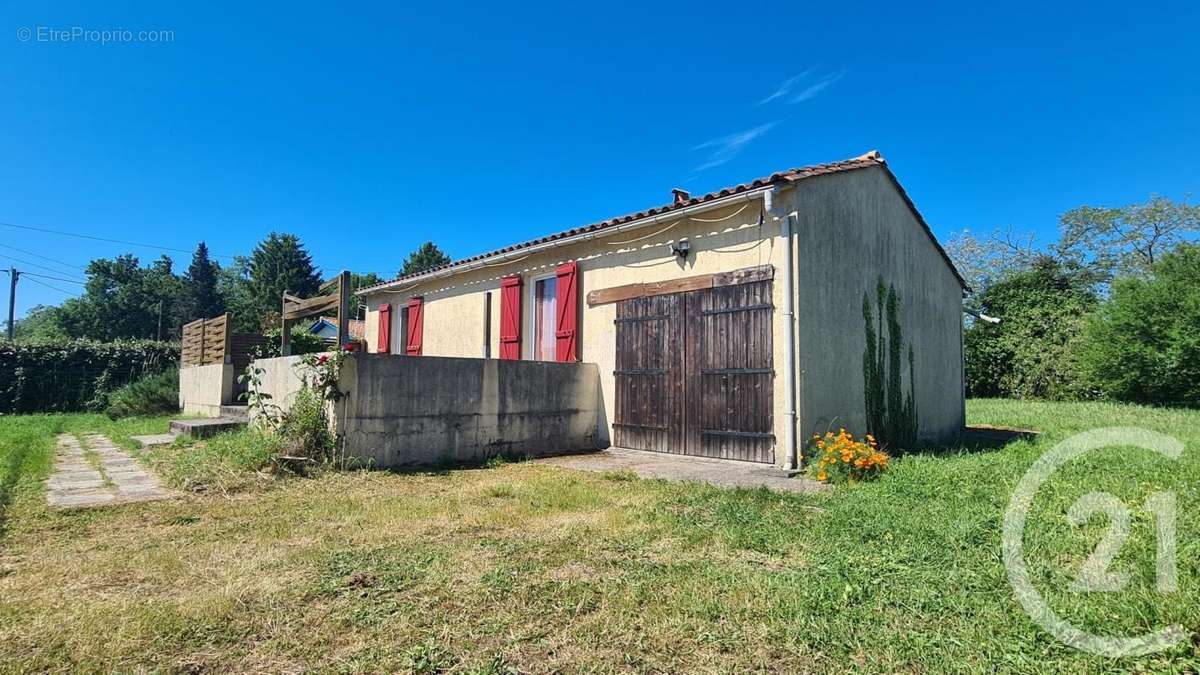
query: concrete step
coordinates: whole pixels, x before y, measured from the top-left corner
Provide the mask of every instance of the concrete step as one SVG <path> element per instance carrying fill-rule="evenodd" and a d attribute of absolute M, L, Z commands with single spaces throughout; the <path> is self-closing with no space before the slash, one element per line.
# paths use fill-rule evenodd
<path fill-rule="evenodd" d="M 160 445 L 168 445 L 174 442 L 177 437 L 177 433 L 172 432 L 165 434 L 156 434 L 135 436 L 131 436 L 132 440 L 136 441 L 144 447 Z"/>
<path fill-rule="evenodd" d="M 248 409 L 246 404 L 232 404 L 230 405 L 224 405 L 220 406 L 220 418 L 239 419 L 245 420 L 248 419 Z"/>
<path fill-rule="evenodd" d="M 233 431 L 243 428 L 247 425 L 246 419 L 221 417 L 221 418 L 186 420 L 176 420 L 171 422 L 170 427 L 171 432 L 179 435 L 183 435 L 198 439 L 207 438 L 222 432 Z"/>

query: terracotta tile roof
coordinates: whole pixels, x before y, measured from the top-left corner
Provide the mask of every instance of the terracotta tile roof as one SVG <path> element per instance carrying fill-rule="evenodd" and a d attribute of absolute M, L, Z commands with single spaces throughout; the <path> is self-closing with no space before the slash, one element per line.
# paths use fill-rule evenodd
<path fill-rule="evenodd" d="M 944 258 L 959 281 L 965 286 L 965 282 L 896 178 L 887 168 L 885 160 L 878 151 L 873 150 L 857 157 L 845 160 L 802 167 L 779 172 L 744 183 L 684 200 L 617 217 L 512 245 L 485 253 L 462 259 L 418 273 L 402 276 L 358 289 L 357 294 L 367 293 L 374 289 L 425 276 L 432 273 L 450 269 L 533 246 L 600 230 L 694 206 L 719 199 L 781 183 L 790 183 L 812 177 L 861 169 L 878 166 L 883 167 L 930 237 L 931 241 Z"/>

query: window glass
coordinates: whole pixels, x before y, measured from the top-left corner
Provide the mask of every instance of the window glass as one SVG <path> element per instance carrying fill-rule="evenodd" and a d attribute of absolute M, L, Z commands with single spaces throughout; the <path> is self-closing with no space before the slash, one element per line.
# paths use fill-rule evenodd
<path fill-rule="evenodd" d="M 394 355 L 406 355 L 408 321 L 407 323 L 408 306 L 403 306 L 395 306 L 393 310 L 393 324 L 390 338 L 391 344 L 390 353 Z"/>
<path fill-rule="evenodd" d="M 533 356 L 534 360 L 555 360 L 556 352 L 556 337 L 555 333 L 556 311 L 556 277 L 536 280 L 534 296 L 534 315 Z"/>

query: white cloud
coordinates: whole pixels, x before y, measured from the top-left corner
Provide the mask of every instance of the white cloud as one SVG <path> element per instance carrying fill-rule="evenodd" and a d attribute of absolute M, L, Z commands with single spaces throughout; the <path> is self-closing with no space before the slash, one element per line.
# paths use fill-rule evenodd
<path fill-rule="evenodd" d="M 805 88 L 788 99 L 787 103 L 797 103 L 808 100 L 815 97 L 822 91 L 842 78 L 847 72 L 843 70 L 836 73 L 832 73 L 825 76 L 815 83 Z"/>
<path fill-rule="evenodd" d="M 787 96 L 792 92 L 796 85 L 813 72 L 814 68 L 810 68 L 785 80 L 777 86 L 775 91 L 765 98 L 759 101 L 758 105 L 762 105 L 774 100 Z"/>
<path fill-rule="evenodd" d="M 708 158 L 692 170 L 698 172 L 724 164 L 738 155 L 749 143 L 765 134 L 778 124 L 778 122 L 771 122 L 747 130 L 710 140 L 693 147 L 693 150 L 711 149 Z"/>

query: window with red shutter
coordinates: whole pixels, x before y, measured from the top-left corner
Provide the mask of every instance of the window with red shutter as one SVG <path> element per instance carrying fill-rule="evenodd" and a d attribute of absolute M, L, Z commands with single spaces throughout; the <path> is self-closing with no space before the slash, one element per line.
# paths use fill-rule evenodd
<path fill-rule="evenodd" d="M 580 306 L 578 300 L 578 268 L 576 262 L 572 261 L 559 266 L 556 275 L 557 294 L 556 321 L 556 360 L 560 362 L 574 362 L 579 360 L 577 338 Z"/>
<path fill-rule="evenodd" d="M 423 320 L 423 297 L 410 298 L 408 305 L 406 354 L 410 356 L 418 356 L 422 354 Z"/>
<path fill-rule="evenodd" d="M 390 349 L 391 319 L 391 304 L 383 303 L 378 308 L 377 353 L 389 353 Z"/>
<path fill-rule="evenodd" d="M 521 292 L 521 276 L 510 276 L 501 279 L 499 347 L 499 359 L 520 360 Z"/>

